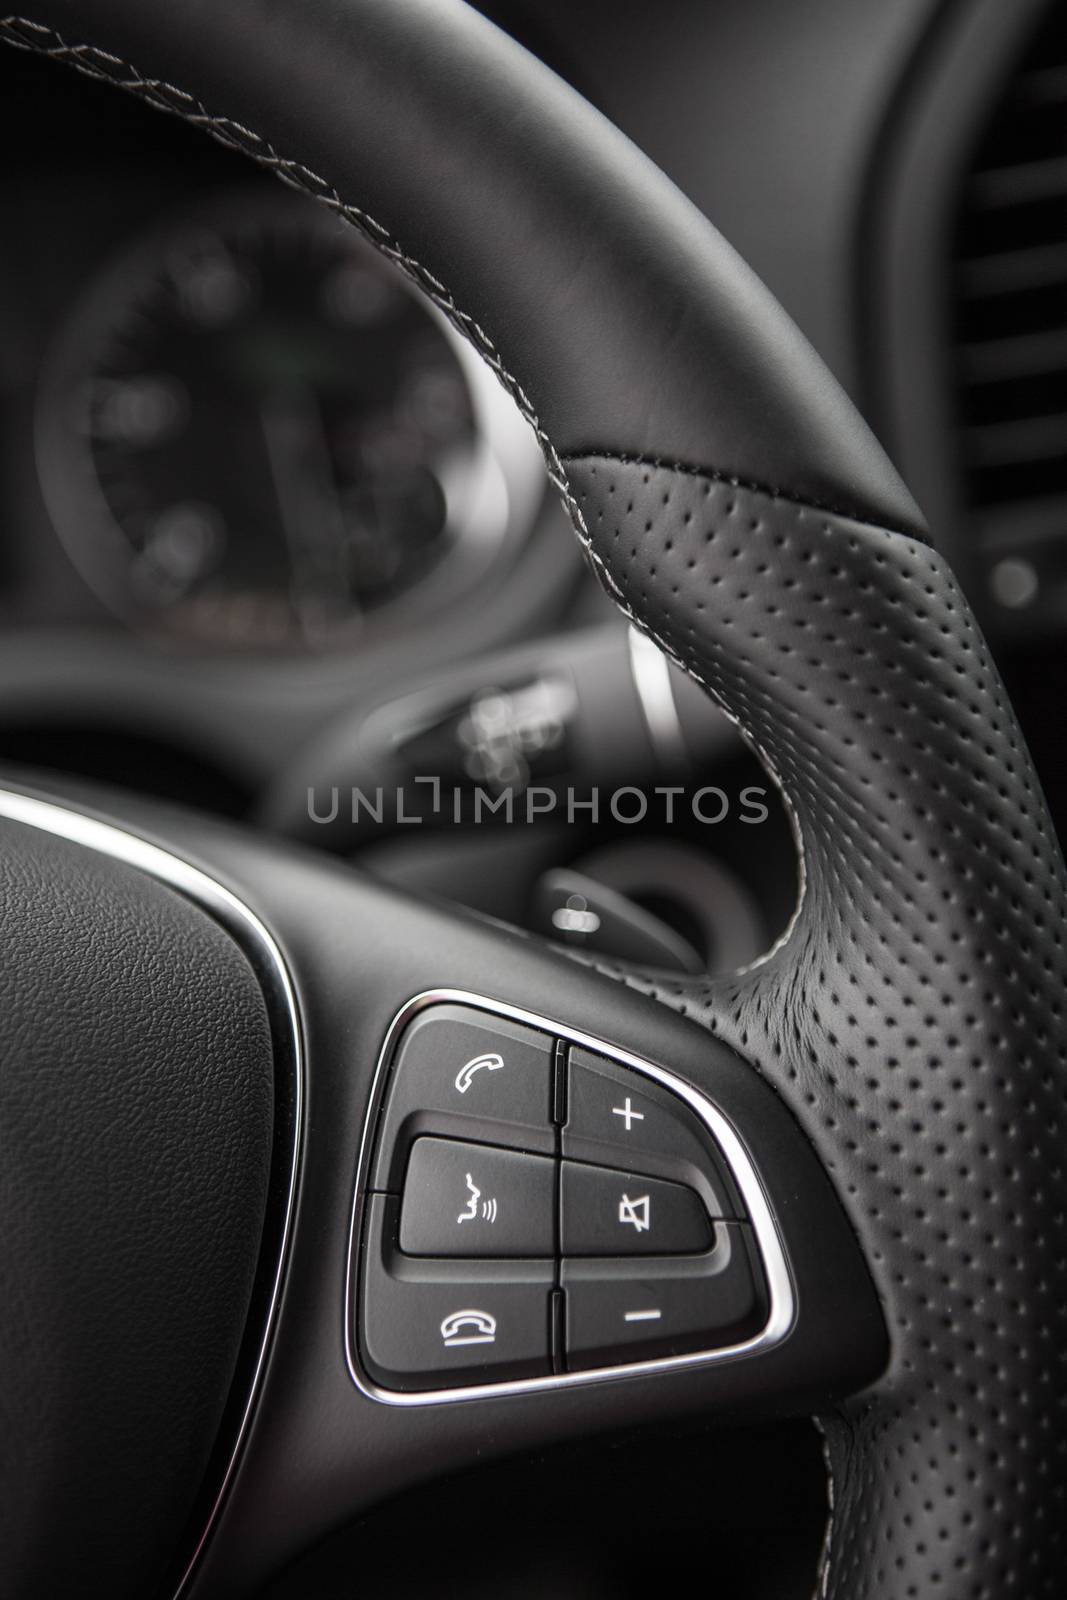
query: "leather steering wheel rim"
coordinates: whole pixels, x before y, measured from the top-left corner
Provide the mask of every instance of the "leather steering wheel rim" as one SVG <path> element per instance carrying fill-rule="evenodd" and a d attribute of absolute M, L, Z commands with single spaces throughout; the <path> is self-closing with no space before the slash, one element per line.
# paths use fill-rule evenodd
<path fill-rule="evenodd" d="M 851 1403 L 822 1418 L 834 1493 L 819 1593 L 831 1596 L 1050 1596 L 1062 1587 L 1067 1455 L 1062 1327 L 1067 1307 L 1067 1223 L 1059 1190 L 1067 1138 L 1061 1011 L 1065 987 L 1063 862 L 1021 736 L 975 623 L 904 487 L 822 364 L 733 252 L 643 157 L 550 73 L 456 0 L 172 0 L 38 0 L 30 17 L 0 20 L 0 37 L 59 58 L 190 120 L 329 204 L 414 277 L 484 355 L 529 418 L 593 567 L 621 608 L 725 707 L 774 773 L 793 815 L 804 868 L 802 900 L 786 937 L 762 964 L 725 982 L 624 978 L 704 1023 L 772 1082 L 810 1138 L 855 1228 L 881 1301 L 892 1351 L 884 1377 Z"/>

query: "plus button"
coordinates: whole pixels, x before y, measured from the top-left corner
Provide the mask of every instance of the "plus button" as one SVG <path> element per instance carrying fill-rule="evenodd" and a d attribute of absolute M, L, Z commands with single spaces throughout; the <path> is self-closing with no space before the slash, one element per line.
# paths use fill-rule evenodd
<path fill-rule="evenodd" d="M 631 1131 L 633 1122 L 644 1120 L 644 1114 L 633 1110 L 630 1097 L 626 1096 L 623 1107 L 612 1107 L 612 1114 L 622 1118 L 627 1132 Z"/>

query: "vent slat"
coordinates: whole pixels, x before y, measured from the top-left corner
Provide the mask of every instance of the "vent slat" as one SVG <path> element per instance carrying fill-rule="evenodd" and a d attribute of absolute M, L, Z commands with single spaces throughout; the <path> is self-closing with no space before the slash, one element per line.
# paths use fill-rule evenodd
<path fill-rule="evenodd" d="M 960 187 L 950 280 L 953 309 L 952 353 L 956 390 L 956 448 L 964 495 L 992 597 L 1006 617 L 1028 612 L 1040 626 L 1067 611 L 1067 119 L 1067 3 L 1049 7 L 1035 29 L 1029 49 L 993 105 Z M 1006 570 L 1014 564 L 1029 574 L 1023 590 Z"/>
<path fill-rule="evenodd" d="M 1022 548 L 1067 540 L 1067 495 L 1048 497 L 1034 501 L 1009 501 L 982 514 L 978 525 L 982 543 L 995 554 L 1006 554 Z"/>
<path fill-rule="evenodd" d="M 1062 458 L 1067 469 L 1067 411 L 1053 416 L 1042 416 L 963 429 L 966 458 L 978 469 L 1054 462 Z"/>
<path fill-rule="evenodd" d="M 973 300 L 983 300 L 1030 289 L 1045 288 L 1067 283 L 1067 242 L 968 259 L 962 263 L 959 273 L 959 285 L 964 295 Z"/>
<path fill-rule="evenodd" d="M 1056 155 L 1045 159 L 1004 166 L 995 166 L 976 172 L 969 181 L 970 201 L 977 208 L 999 210 L 1029 204 L 1034 201 L 1062 198 L 1067 202 L 1067 156 Z"/>
<path fill-rule="evenodd" d="M 973 385 L 994 384 L 1024 377 L 1044 375 L 1067 369 L 1067 328 L 1053 331 L 1027 334 L 984 342 L 974 342 L 961 347 L 959 354 L 961 370 L 967 383 Z"/>
<path fill-rule="evenodd" d="M 1067 103 L 1067 64 L 1056 64 L 1027 72 L 1020 78 L 1011 98 L 1017 107 L 1024 109 Z"/>

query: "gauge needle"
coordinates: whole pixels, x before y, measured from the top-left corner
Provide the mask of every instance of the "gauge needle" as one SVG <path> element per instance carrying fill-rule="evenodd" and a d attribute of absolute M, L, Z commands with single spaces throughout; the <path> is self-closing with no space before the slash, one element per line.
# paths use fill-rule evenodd
<path fill-rule="evenodd" d="M 356 609 L 344 569 L 346 526 L 318 399 L 310 389 L 291 387 L 273 391 L 260 405 L 261 420 L 280 517 L 291 560 L 293 603 L 306 638 L 313 639 L 329 621 L 351 620 Z"/>

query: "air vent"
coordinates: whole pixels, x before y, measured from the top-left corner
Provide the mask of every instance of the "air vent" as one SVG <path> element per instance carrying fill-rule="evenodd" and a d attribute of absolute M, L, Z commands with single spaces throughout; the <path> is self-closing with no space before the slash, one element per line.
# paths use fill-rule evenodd
<path fill-rule="evenodd" d="M 953 258 L 954 338 L 961 462 L 966 495 L 990 598 L 1005 621 L 1014 615 L 1022 626 L 1062 625 L 1067 618 L 1067 2 L 1056 0 L 1028 51 L 1016 67 L 982 135 L 963 188 Z"/>

